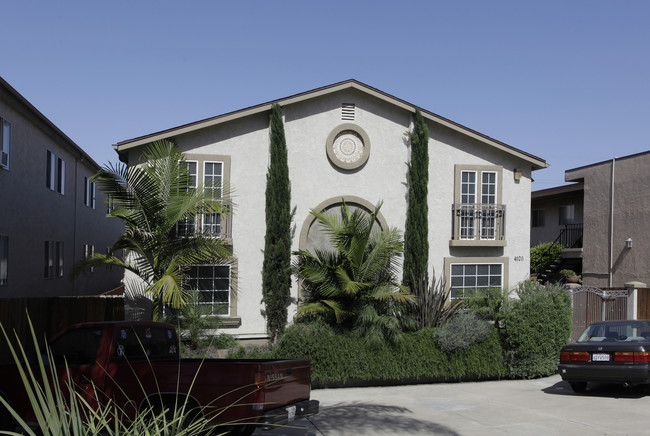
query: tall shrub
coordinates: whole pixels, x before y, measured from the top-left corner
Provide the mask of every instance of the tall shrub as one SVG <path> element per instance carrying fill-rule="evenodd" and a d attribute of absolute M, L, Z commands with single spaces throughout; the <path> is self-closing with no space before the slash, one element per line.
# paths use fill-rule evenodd
<path fill-rule="evenodd" d="M 281 107 L 276 104 L 271 108 L 270 121 L 270 163 L 267 173 L 265 214 L 266 218 L 266 227 L 264 257 L 262 272 L 263 286 L 263 300 L 266 311 L 267 331 L 270 337 L 274 341 L 283 333 L 287 320 L 287 306 L 290 295 L 291 279 L 291 215 L 290 205 L 291 197 L 286 142 Z"/>
<path fill-rule="evenodd" d="M 519 286 L 518 293 L 519 299 L 510 300 L 503 308 L 500 321 L 502 325 L 501 335 L 506 363 L 513 378 L 530 378 L 546 376 L 554 374 L 557 369 L 560 349 L 568 342 L 571 333 L 572 315 L 571 298 L 564 288 L 558 285 L 542 286 L 536 283 L 525 282 Z"/>
<path fill-rule="evenodd" d="M 411 149 L 411 158 L 408 164 L 408 184 L 409 190 L 407 215 L 405 227 L 405 245 L 402 283 L 408 286 L 412 285 L 414 280 L 423 279 L 426 284 L 428 280 L 428 256 L 429 252 L 428 237 L 428 169 L 429 165 L 428 148 L 429 133 L 428 128 L 419 109 L 416 109 L 414 127 L 409 134 Z"/>

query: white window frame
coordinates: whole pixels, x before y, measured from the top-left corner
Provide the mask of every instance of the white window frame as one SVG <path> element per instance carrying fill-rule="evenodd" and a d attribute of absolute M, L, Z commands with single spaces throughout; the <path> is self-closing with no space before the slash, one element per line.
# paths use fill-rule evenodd
<path fill-rule="evenodd" d="M 192 264 L 187 266 L 187 284 L 189 289 L 199 292 L 199 304 L 210 306 L 210 315 L 215 315 L 227 317 L 231 315 L 231 308 L 232 302 L 231 298 L 232 282 L 232 266 L 225 264 Z M 215 289 L 215 282 L 223 280 L 227 280 L 228 286 L 224 289 Z M 221 268 L 226 268 L 228 272 L 228 277 L 217 276 L 216 271 Z M 202 274 L 207 273 L 209 269 L 212 269 L 212 273 L 204 277 L 191 275 L 195 267 L 198 274 Z M 218 299 L 215 299 L 215 295 L 225 293 L 227 296 L 226 302 L 222 302 Z M 225 306 L 225 312 L 213 310 L 220 306 Z M 211 296 L 209 299 L 203 298 L 207 295 Z"/>
<path fill-rule="evenodd" d="M 500 175 L 497 170 L 489 169 L 460 169 L 460 184 L 459 201 L 461 210 L 459 236 L 460 240 L 495 240 L 497 233 L 497 206 L 500 202 L 499 195 L 499 181 Z M 480 202 L 476 201 L 480 198 Z"/>
<path fill-rule="evenodd" d="M 84 176 L 84 205 L 93 209 L 95 209 L 96 205 L 96 187 L 95 183 L 90 181 L 90 178 Z"/>
<path fill-rule="evenodd" d="M 505 274 L 505 264 L 501 262 L 490 262 L 464 263 L 454 262 L 450 263 L 449 274 L 450 291 L 451 299 L 460 299 L 464 298 L 464 291 L 468 289 L 486 289 L 490 287 L 499 287 L 503 290 Z M 499 274 L 492 274 L 492 267 L 500 266 Z M 463 269 L 461 274 L 454 274 L 454 270 L 460 267 Z M 499 277 L 500 284 L 494 284 L 492 278 Z M 479 284 L 479 278 L 484 278 L 488 282 L 484 284 Z M 459 284 L 459 278 L 462 283 Z"/>
<path fill-rule="evenodd" d="M 4 118 L 0 117 L 0 168 L 3 168 L 9 171 L 10 165 L 11 136 L 11 123 Z"/>
<path fill-rule="evenodd" d="M 61 195 L 65 195 L 65 169 L 66 165 L 64 160 L 56 155 L 53 151 L 47 150 L 47 155 L 46 166 L 47 170 L 46 177 L 46 187 L 53 191 L 60 193 Z"/>
<path fill-rule="evenodd" d="M 204 189 L 218 189 L 218 198 L 222 198 L 223 192 L 222 194 L 225 162 L 221 161 L 203 161 L 203 185 Z M 222 233 L 222 224 L 223 222 L 221 214 L 214 212 L 209 213 L 204 213 L 202 217 L 202 226 L 203 234 L 207 236 L 219 237 Z M 212 166 L 217 165 L 221 168 L 219 174 L 212 172 L 208 173 L 208 165 Z M 218 179 L 218 183 L 214 182 Z"/>

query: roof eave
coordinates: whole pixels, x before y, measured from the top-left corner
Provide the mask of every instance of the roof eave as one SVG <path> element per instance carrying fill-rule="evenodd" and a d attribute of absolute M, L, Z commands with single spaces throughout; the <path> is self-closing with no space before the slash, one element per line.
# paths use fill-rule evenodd
<path fill-rule="evenodd" d="M 359 90 L 410 112 L 420 109 L 425 118 L 473 138 L 479 141 L 529 162 L 533 170 L 545 169 L 549 166 L 543 159 L 508 145 L 434 113 L 421 108 L 356 80 L 352 79 L 257 105 L 162 131 L 128 140 L 119 142 L 112 146 L 118 153 L 158 140 L 190 132 L 270 110 L 274 104 L 289 105 L 304 101 L 313 98 L 350 88 Z"/>

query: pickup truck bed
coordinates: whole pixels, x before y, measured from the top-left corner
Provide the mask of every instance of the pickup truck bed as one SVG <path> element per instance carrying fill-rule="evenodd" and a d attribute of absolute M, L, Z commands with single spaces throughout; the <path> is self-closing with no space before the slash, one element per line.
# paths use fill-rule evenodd
<path fill-rule="evenodd" d="M 49 345 L 57 370 L 59 381 L 63 384 L 70 377 L 75 387 L 92 404 L 114 402 L 124 414 L 121 418 L 129 420 L 152 407 L 171 408 L 186 400 L 190 408 L 199 410 L 212 424 L 234 424 L 233 433 L 247 434 L 253 431 L 255 424 L 286 424 L 294 419 L 318 413 L 318 401 L 310 399 L 310 362 L 305 360 L 231 359 L 180 359 L 178 338 L 174 327 L 170 324 L 138 322 L 105 322 L 79 324 L 68 328 L 53 338 Z M 0 393 L 16 411 L 26 418 L 34 417 L 19 377 L 10 375 L 18 370 L 14 367 L 1 368 Z"/>

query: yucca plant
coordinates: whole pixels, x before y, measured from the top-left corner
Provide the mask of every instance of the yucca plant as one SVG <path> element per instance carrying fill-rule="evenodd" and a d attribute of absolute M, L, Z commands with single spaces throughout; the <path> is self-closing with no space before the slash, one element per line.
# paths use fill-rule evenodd
<path fill-rule="evenodd" d="M 440 326 L 453 316 L 459 310 L 462 305 L 462 300 L 452 301 L 450 298 L 450 289 L 446 289 L 446 282 L 442 276 L 436 281 L 435 276 L 429 285 L 425 276 L 417 278 L 413 277 L 411 280 L 411 289 L 416 298 L 417 304 L 417 316 L 421 328 Z"/>

